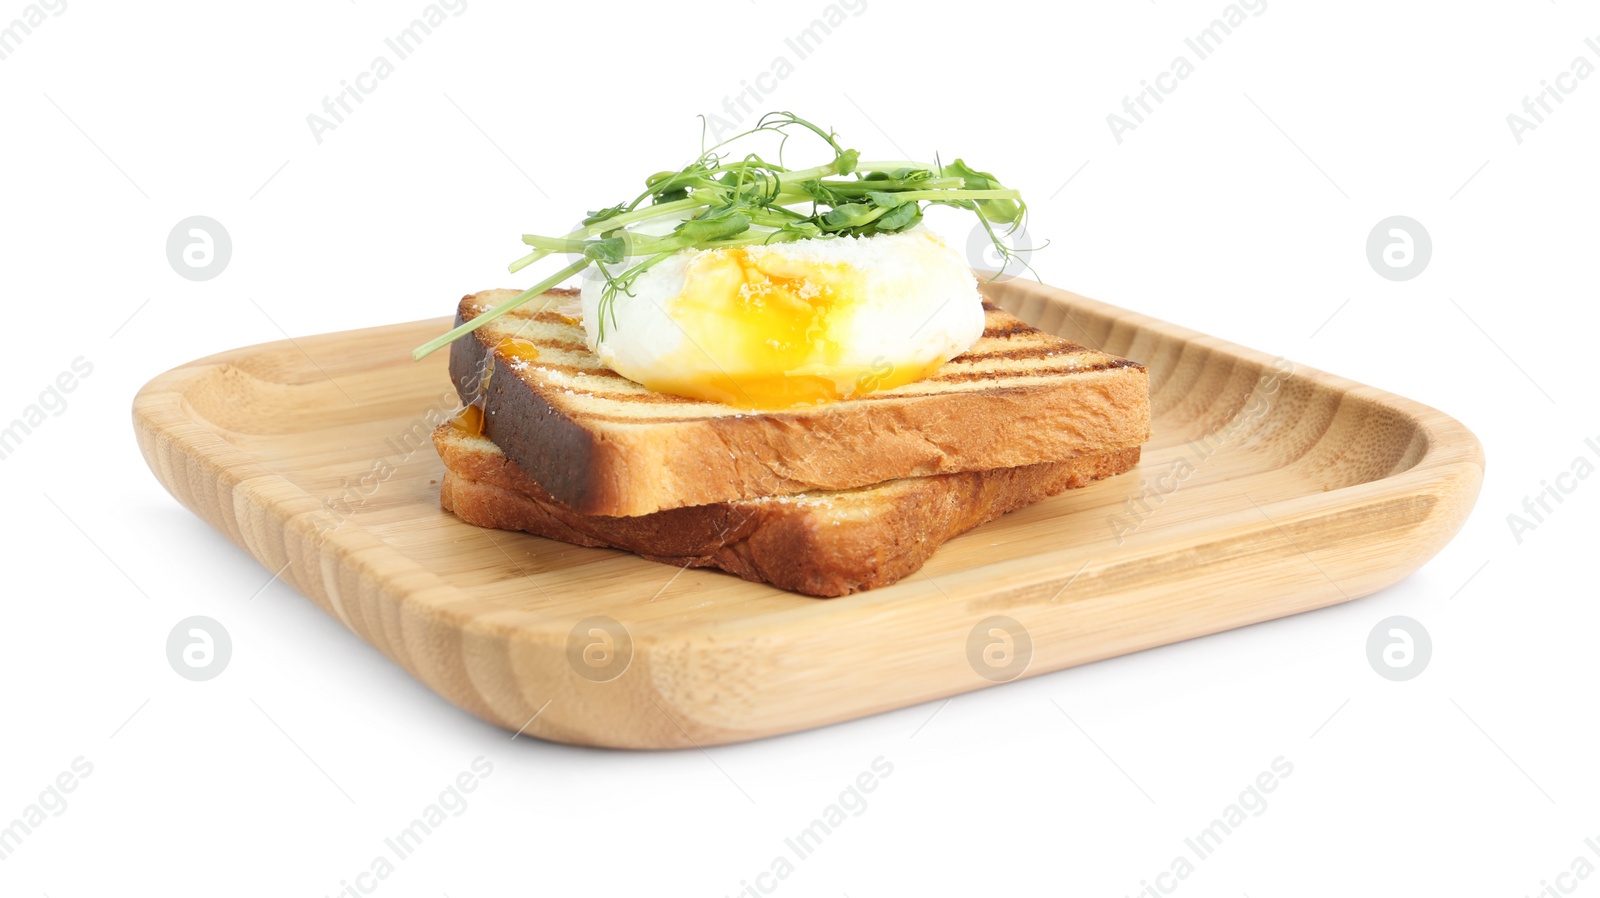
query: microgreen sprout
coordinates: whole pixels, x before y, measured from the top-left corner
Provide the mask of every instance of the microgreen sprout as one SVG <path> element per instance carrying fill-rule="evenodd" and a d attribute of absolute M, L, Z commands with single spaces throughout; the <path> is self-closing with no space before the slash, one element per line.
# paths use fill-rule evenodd
<path fill-rule="evenodd" d="M 643 272 L 680 251 L 895 233 L 917 226 L 929 204 L 951 206 L 976 214 L 1005 263 L 1015 258 L 1003 238 L 1024 226 L 1027 208 L 1018 191 L 1004 187 L 992 174 L 974 169 L 958 158 L 951 163 L 861 160 L 859 152 L 840 145 L 837 135 L 786 111 L 765 114 L 753 128 L 706 148 L 687 167 L 648 176 L 644 191 L 632 199 L 590 213 L 578 228 L 558 238 L 524 234 L 523 241 L 532 250 L 509 265 L 513 274 L 553 254 L 576 254 L 579 258 L 516 296 L 412 351 L 417 360 L 536 298 L 592 265 L 605 283 L 599 303 L 599 333 L 602 339 L 608 319 L 615 327 L 614 306 Z M 832 155 L 826 163 L 792 170 L 783 164 L 784 148 L 792 136 L 820 138 Z M 776 162 L 751 152 L 735 157 L 732 145 L 765 132 L 780 135 Z M 674 219 L 679 222 L 665 235 L 646 234 L 639 226 L 654 222 L 653 232 Z"/>

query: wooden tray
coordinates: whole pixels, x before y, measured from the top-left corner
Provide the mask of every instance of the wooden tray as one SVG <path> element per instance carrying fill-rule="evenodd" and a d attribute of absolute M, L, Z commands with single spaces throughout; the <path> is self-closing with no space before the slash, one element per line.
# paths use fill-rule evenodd
<path fill-rule="evenodd" d="M 455 405 L 442 353 L 413 364 L 408 350 L 449 326 L 445 318 L 244 348 L 190 363 L 152 380 L 134 401 L 137 437 L 150 468 L 175 497 L 388 657 L 458 706 L 513 731 L 563 742 L 642 749 L 726 743 L 819 726 L 1342 602 L 1386 587 L 1420 567 L 1458 531 L 1475 500 L 1482 479 L 1482 447 L 1461 423 L 1415 402 L 1121 309 L 1019 279 L 985 286 L 992 300 L 1043 329 L 1144 362 L 1151 373 L 1154 436 L 1137 470 L 1019 511 L 947 543 L 920 572 L 891 587 L 830 601 L 802 597 L 712 571 L 675 569 L 629 555 L 463 525 L 437 505 L 440 464 L 427 434 Z"/>

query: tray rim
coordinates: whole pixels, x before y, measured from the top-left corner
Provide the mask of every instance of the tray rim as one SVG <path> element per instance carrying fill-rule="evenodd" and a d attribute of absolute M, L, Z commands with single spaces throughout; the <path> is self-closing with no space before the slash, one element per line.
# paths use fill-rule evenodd
<path fill-rule="evenodd" d="M 463 645 L 505 642 L 493 651 L 555 654 L 568 635 L 564 626 L 499 625 L 474 614 L 462 591 L 361 526 L 325 528 L 321 502 L 241 448 L 228 443 L 188 410 L 184 389 L 222 368 L 267 353 L 351 334 L 437 327 L 449 318 L 430 319 L 239 347 L 188 362 L 153 378 L 135 396 L 132 412 L 141 451 L 155 476 L 175 498 L 345 625 L 453 703 L 506 729 L 557 741 L 624 747 L 677 747 L 738 741 L 802 729 L 994 685 L 982 680 L 876 706 L 863 706 L 790 726 L 739 728 L 660 710 L 674 726 L 649 725 L 636 732 L 587 730 L 570 719 L 532 727 L 481 698 L 474 682 L 460 682 L 462 672 L 408 650 L 417 632 L 458 634 Z M 1068 547 L 940 574 L 953 588 L 980 575 L 994 601 L 967 600 L 967 610 L 1036 610 L 1063 585 L 1085 574 L 1099 575 L 1170 552 L 1172 542 L 1192 543 L 1224 527 L 1238 539 L 1288 532 L 1324 521 L 1332 512 L 1377 514 L 1386 504 L 1429 496 L 1442 502 L 1443 526 L 1377 579 L 1346 587 L 1324 572 L 1341 595 L 1291 611 L 1262 615 L 1261 621 L 1360 597 L 1403 579 L 1431 558 L 1463 525 L 1481 486 L 1484 462 L 1481 444 L 1462 423 L 1422 403 L 1295 362 L 1294 376 L 1395 410 L 1414 423 L 1427 445 L 1410 468 L 1317 495 L 1298 496 L 1166 529 L 1167 538 L 1144 553 L 1126 553 L 1074 571 L 1066 561 L 1082 554 L 1082 547 Z M 990 284 L 996 300 L 1011 308 L 1029 301 L 1098 317 L 1261 365 L 1271 365 L 1278 357 L 1145 315 L 1027 280 Z M 811 615 L 831 615 L 876 604 L 882 589 L 833 599 L 806 599 L 810 605 L 715 624 L 715 639 L 766 640 L 775 626 Z M 1073 661 L 1027 669 L 1026 677 L 1129 652 L 1119 648 L 1102 654 L 1078 652 Z M 370 599 L 381 611 L 375 616 L 345 599 L 367 587 L 377 587 Z M 644 647 L 654 669 L 670 651 L 658 640 Z M 1238 623 L 1150 643 L 1150 647 L 1243 625 Z M 696 635 L 675 649 L 689 652 Z"/>

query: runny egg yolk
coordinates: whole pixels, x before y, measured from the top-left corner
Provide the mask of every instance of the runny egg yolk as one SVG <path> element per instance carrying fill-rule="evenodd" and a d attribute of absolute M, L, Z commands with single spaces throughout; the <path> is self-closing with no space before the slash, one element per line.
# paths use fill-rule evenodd
<path fill-rule="evenodd" d="M 484 366 L 473 399 L 454 413 L 449 422 L 455 429 L 472 436 L 484 435 L 486 424 L 484 407 L 494 368 L 495 359 L 491 359 L 491 364 Z M 493 355 L 513 367 L 525 367 L 539 358 L 538 346 L 529 340 L 514 336 L 500 340 L 494 348 Z"/>
<path fill-rule="evenodd" d="M 750 409 L 779 409 L 851 398 L 875 390 L 888 389 L 923 378 L 940 365 L 893 365 L 880 358 L 867 365 L 846 363 L 842 339 L 847 339 L 852 316 L 866 297 L 865 280 L 859 269 L 846 263 L 795 259 L 772 253 L 757 256 L 737 247 L 700 253 L 687 267 L 682 292 L 668 302 L 668 310 L 688 339 L 679 351 L 682 363 L 666 368 L 694 373 L 691 377 L 668 374 L 640 381 L 653 390 Z"/>

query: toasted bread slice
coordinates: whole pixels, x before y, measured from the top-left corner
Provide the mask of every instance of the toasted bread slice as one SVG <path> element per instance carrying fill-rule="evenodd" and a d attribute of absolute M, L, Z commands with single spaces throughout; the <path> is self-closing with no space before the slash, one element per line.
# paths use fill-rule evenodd
<path fill-rule="evenodd" d="M 1079 456 L 1066 462 L 901 479 L 874 486 L 836 492 L 813 492 L 673 509 L 641 516 L 583 515 L 556 502 L 491 441 L 447 423 L 434 431 L 434 443 L 446 466 L 440 504 L 466 522 L 485 527 L 523 531 L 584 546 L 605 546 L 629 550 L 655 561 L 680 566 L 717 567 L 747 579 L 810 595 L 832 597 L 890 584 L 918 569 L 944 541 L 1004 514 L 1052 495 L 1133 468 L 1141 454 L 1138 446 Z"/>
<path fill-rule="evenodd" d="M 1148 375 L 1144 366 L 1044 333 L 987 303 L 987 331 L 971 349 L 922 380 L 850 400 L 758 414 L 721 404 L 657 393 L 610 371 L 586 347 L 584 330 L 574 319 L 542 308 L 551 301 L 572 300 L 572 291 L 558 291 L 558 296 L 539 299 L 453 343 L 450 371 L 464 402 L 482 404 L 485 434 L 558 501 L 580 513 L 630 517 L 672 508 L 820 490 L 848 489 L 908 477 L 1022 466 L 1130 449 L 1149 437 Z M 463 297 L 457 321 L 468 321 L 515 294 L 501 289 Z"/>

